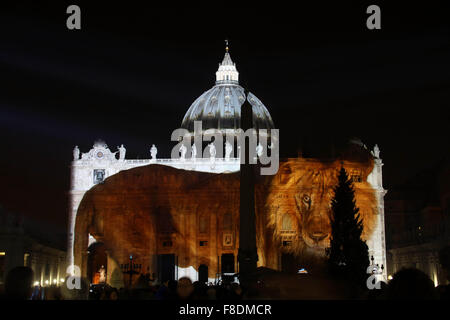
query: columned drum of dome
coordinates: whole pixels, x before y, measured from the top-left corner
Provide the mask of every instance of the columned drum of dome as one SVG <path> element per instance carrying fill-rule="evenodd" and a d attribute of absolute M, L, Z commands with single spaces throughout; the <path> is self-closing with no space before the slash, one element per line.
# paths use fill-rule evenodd
<path fill-rule="evenodd" d="M 239 85 L 238 78 L 239 74 L 234 63 L 232 61 L 227 49 L 223 61 L 219 64 L 219 68 L 216 74 L 216 82 L 215 86 L 205 92 L 193 102 L 184 117 L 181 127 L 193 133 L 194 131 L 194 121 L 202 121 L 202 130 L 214 129 L 220 132 L 231 134 L 241 127 L 241 107 L 246 98 L 252 106 L 253 112 L 253 127 L 256 129 L 275 129 L 273 121 L 267 109 L 261 101 L 254 94 L 250 93 L 246 97 L 244 88 Z"/>

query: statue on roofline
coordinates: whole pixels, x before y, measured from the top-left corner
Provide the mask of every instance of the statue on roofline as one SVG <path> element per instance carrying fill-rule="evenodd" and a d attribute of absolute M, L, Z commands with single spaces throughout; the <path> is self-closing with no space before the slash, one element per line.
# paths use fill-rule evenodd
<path fill-rule="evenodd" d="M 373 152 L 372 150 L 371 153 L 375 158 L 379 159 L 380 151 L 380 150 L 377 144 L 375 144 Z"/>
<path fill-rule="evenodd" d="M 187 150 L 186 146 L 183 144 L 182 144 L 179 149 L 179 151 L 181 155 L 180 154 L 180 159 L 183 160 L 185 159 L 185 157 Z"/>
<path fill-rule="evenodd" d="M 119 151 L 119 160 L 123 160 L 125 159 L 126 149 L 123 145 L 122 143 L 120 147 L 117 147 L 117 148 Z"/>
<path fill-rule="evenodd" d="M 152 146 L 150 149 L 151 158 L 152 160 L 156 160 L 157 150 L 156 146 L 153 143 Z"/>
<path fill-rule="evenodd" d="M 230 159 L 231 153 L 233 148 L 232 147 L 231 143 L 228 141 L 226 141 L 225 146 L 225 159 L 228 160 Z"/>
<path fill-rule="evenodd" d="M 79 160 L 80 155 L 80 151 L 78 147 L 79 146 L 75 146 L 75 148 L 73 150 L 73 159 L 74 161 Z"/>
<path fill-rule="evenodd" d="M 207 146 L 209 146 L 210 157 L 211 159 L 215 159 L 216 153 L 216 148 L 214 144 L 215 143 L 211 143 Z"/>
<path fill-rule="evenodd" d="M 197 153 L 197 151 L 195 143 L 194 143 L 191 148 L 192 155 L 191 153 L 192 160 L 194 160 L 195 161 Z"/>

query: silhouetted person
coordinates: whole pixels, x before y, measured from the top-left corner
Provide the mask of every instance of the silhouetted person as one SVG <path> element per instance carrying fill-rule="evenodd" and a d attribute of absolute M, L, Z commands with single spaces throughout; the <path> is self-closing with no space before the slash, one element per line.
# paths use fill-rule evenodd
<path fill-rule="evenodd" d="M 158 290 L 156 294 L 156 299 L 159 300 L 176 300 L 178 299 L 177 292 L 177 281 L 175 280 L 169 280 L 163 283 L 163 284 Z"/>
<path fill-rule="evenodd" d="M 177 292 L 177 288 L 178 282 L 175 280 L 169 280 L 168 283 L 168 293 L 166 299 L 169 300 L 174 300 L 178 299 Z"/>
<path fill-rule="evenodd" d="M 208 297 L 206 291 L 207 291 L 207 287 L 205 283 L 202 283 L 198 281 L 195 281 L 193 284 L 194 292 L 193 290 L 192 298 L 195 300 L 206 300 Z"/>
<path fill-rule="evenodd" d="M 408 269 L 403 269 L 394 274 L 393 279 L 388 283 L 387 298 L 390 299 L 438 299 L 437 292 L 431 279 L 426 274 L 419 270 L 412 268 L 406 268 Z"/>
<path fill-rule="evenodd" d="M 34 274 L 32 269 L 28 267 L 23 266 L 19 266 L 14 268 L 9 271 L 5 280 L 5 299 L 23 300 L 27 300 L 31 299 L 33 289 L 32 287 Z"/>
<path fill-rule="evenodd" d="M 216 300 L 217 296 L 216 298 L 216 288 L 212 286 L 208 287 L 206 291 L 208 301 L 209 300 Z"/>
<path fill-rule="evenodd" d="M 146 275 L 142 274 L 139 277 L 135 286 L 135 288 L 140 289 L 146 289 L 150 287 L 149 282 L 150 284 L 150 275 L 147 273 Z"/>
<path fill-rule="evenodd" d="M 168 294 L 168 281 L 162 283 L 162 285 L 158 288 L 156 292 L 155 297 L 158 300 L 165 300 Z"/>
<path fill-rule="evenodd" d="M 109 300 L 118 300 L 119 298 L 119 294 L 117 289 L 116 288 L 112 288 L 112 289 L 109 295 Z"/>
<path fill-rule="evenodd" d="M 45 300 L 62 300 L 63 298 L 61 292 L 60 287 L 54 286 L 49 286 L 46 291 L 46 295 Z"/>
<path fill-rule="evenodd" d="M 241 300 L 242 298 L 242 290 L 239 284 L 237 283 L 232 283 L 231 286 L 231 299 L 234 300 Z"/>
<path fill-rule="evenodd" d="M 442 248 L 439 252 L 439 261 L 441 265 L 445 272 L 446 278 L 449 282 L 450 280 L 450 247 L 448 244 L 446 247 Z"/>
<path fill-rule="evenodd" d="M 125 290 L 122 286 L 121 289 L 120 287 L 118 293 L 119 299 L 121 299 L 122 300 L 126 298 L 126 295 Z"/>
<path fill-rule="evenodd" d="M 449 285 L 440 285 L 436 287 L 436 289 L 438 293 L 440 299 L 445 300 L 450 300 L 450 296 Z"/>
<path fill-rule="evenodd" d="M 177 292 L 176 290 L 179 299 L 184 300 L 191 299 L 194 289 L 191 279 L 187 277 L 183 277 L 178 280 Z"/>
<path fill-rule="evenodd" d="M 445 275 L 447 281 L 450 281 L 450 246 L 446 246 L 439 251 L 439 261 L 441 265 Z M 441 299 L 450 300 L 450 284 L 444 285 L 446 284 L 443 284 L 439 286 L 438 287 L 439 294 Z"/>

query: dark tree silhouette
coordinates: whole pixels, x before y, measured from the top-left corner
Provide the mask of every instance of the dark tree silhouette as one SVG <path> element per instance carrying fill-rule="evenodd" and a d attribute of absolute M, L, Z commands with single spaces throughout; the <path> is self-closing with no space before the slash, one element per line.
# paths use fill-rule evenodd
<path fill-rule="evenodd" d="M 356 207 L 353 185 L 352 181 L 348 178 L 346 170 L 342 167 L 339 173 L 337 186 L 334 189 L 334 197 L 331 203 L 332 208 L 331 225 L 331 236 L 330 247 L 328 251 L 329 263 L 333 274 L 342 276 L 360 285 L 364 285 L 368 276 L 366 272 L 369 265 L 368 247 L 361 237 L 363 229 L 363 223 L 359 213 L 359 208 Z"/>

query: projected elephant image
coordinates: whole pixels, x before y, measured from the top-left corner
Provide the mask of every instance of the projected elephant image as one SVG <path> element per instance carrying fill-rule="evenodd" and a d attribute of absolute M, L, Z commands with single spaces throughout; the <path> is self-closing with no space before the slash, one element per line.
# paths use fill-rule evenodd
<path fill-rule="evenodd" d="M 163 261 L 172 261 L 174 277 L 189 276 L 196 279 L 199 266 L 207 270 L 209 280 L 225 269 L 238 272 L 237 255 L 239 244 L 239 172 L 218 174 L 189 171 L 154 164 L 120 172 L 104 180 L 86 193 L 78 209 L 75 228 L 74 262 L 85 271 L 87 261 L 86 252 L 89 242 L 89 234 L 105 245 L 109 263 L 118 268 L 127 261 L 130 253 L 142 267 L 142 273 L 161 275 L 161 269 L 168 268 Z M 258 256 L 258 265 L 281 270 L 279 255 L 286 252 L 298 257 L 308 252 L 321 256 L 329 244 L 330 230 L 330 203 L 337 180 L 337 174 L 342 165 L 351 173 L 357 175 L 355 186 L 356 201 L 364 224 L 364 238 L 369 238 L 374 228 L 377 205 L 374 190 L 366 180 L 373 168 L 373 162 L 369 160 L 362 162 L 336 161 L 324 162 L 301 159 L 289 159 L 280 163 L 280 169 L 275 176 L 256 176 L 255 203 Z M 108 274 L 114 272 L 114 268 L 108 267 Z M 227 261 L 227 266 L 222 265 L 222 261 Z"/>

